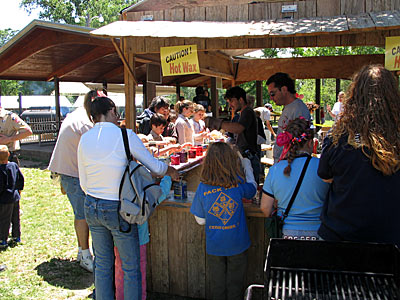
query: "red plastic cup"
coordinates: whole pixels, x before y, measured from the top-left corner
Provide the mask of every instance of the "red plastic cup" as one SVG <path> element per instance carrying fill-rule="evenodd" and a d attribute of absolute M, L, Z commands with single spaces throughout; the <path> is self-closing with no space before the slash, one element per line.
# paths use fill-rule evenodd
<path fill-rule="evenodd" d="M 197 149 L 191 148 L 188 153 L 189 155 L 189 159 L 197 158 L 196 157 L 197 152 L 196 154 L 197 151 L 195 150 Z"/>
<path fill-rule="evenodd" d="M 171 158 L 171 165 L 179 165 L 180 163 L 180 155 L 172 155 Z"/>
<path fill-rule="evenodd" d="M 188 160 L 188 153 L 186 152 L 182 152 L 178 153 L 180 157 L 180 163 L 186 163 Z"/>
<path fill-rule="evenodd" d="M 203 147 L 201 146 L 197 146 L 195 147 L 196 151 L 196 156 L 202 156 L 203 154 Z"/>

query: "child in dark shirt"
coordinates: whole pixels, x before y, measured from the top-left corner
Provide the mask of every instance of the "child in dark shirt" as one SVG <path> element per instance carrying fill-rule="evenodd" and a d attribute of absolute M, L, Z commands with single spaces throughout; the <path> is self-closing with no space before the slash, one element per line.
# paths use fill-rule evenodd
<path fill-rule="evenodd" d="M 250 239 L 247 227 L 242 198 L 251 198 L 255 195 L 257 186 L 254 178 L 250 160 L 246 158 L 241 160 L 238 155 L 228 144 L 221 142 L 215 142 L 209 147 L 203 165 L 200 181 L 190 210 L 200 225 L 205 225 L 206 247 L 207 258 L 210 266 L 212 299 L 243 299 L 244 281 L 247 265 L 247 250 L 250 246 Z"/>
<path fill-rule="evenodd" d="M 0 248 L 6 248 L 8 245 L 7 241 L 9 233 L 10 226 L 12 223 L 12 238 L 14 242 L 20 242 L 20 229 L 19 208 L 20 192 L 24 186 L 24 178 L 17 164 L 13 162 L 7 162 L 10 154 L 6 145 L 1 145 L 0 148 Z"/>

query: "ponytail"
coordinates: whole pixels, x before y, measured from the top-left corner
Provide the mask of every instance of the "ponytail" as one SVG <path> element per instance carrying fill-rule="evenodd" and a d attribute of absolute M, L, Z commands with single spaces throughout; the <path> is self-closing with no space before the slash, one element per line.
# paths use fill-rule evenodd
<path fill-rule="evenodd" d="M 94 90 L 90 90 L 85 96 L 84 101 L 84 107 L 90 120 L 94 123 L 98 122 L 100 119 L 101 115 L 106 115 L 108 111 L 114 108 L 115 106 L 114 102 L 106 96 L 103 92 Z"/>

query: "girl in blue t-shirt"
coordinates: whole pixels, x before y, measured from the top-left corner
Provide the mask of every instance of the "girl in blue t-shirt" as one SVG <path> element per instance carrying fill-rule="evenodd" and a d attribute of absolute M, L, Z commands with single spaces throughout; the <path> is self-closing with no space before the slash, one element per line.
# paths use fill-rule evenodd
<path fill-rule="evenodd" d="M 283 151 L 279 162 L 275 164 L 270 168 L 263 187 L 263 193 L 261 201 L 261 209 L 266 217 L 270 216 L 273 210 L 277 205 L 278 215 L 283 215 L 289 203 L 298 181 L 303 168 L 307 159 L 311 155 L 313 148 L 313 140 L 314 134 L 309 121 L 301 117 L 290 122 L 284 131 L 278 135 L 276 142 L 278 146 L 284 146 Z M 329 189 L 329 184 L 322 181 L 317 174 L 319 159 L 312 156 L 297 195 L 291 208 L 288 217 L 285 219 L 283 229 L 283 237 L 289 239 L 303 239 L 312 240 L 320 238 L 317 233 L 321 223 L 320 218 L 321 210 Z"/>
<path fill-rule="evenodd" d="M 251 198 L 255 195 L 257 186 L 254 178 L 250 160 L 246 158 L 240 159 L 237 153 L 227 144 L 223 142 L 218 142 L 210 145 L 204 161 L 200 181 L 191 208 L 191 213 L 195 215 L 196 221 L 201 225 L 205 225 L 206 243 L 206 251 L 210 268 L 212 299 L 243 299 L 244 281 L 247 265 L 247 250 L 250 245 L 250 239 L 247 227 L 242 198 Z"/>

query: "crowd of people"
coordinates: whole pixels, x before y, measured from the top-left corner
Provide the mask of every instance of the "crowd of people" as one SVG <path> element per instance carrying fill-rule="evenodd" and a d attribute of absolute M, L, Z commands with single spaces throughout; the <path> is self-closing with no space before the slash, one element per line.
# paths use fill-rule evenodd
<path fill-rule="evenodd" d="M 312 127 L 310 110 L 302 100 L 296 97 L 295 83 L 286 73 L 276 73 L 266 81 L 271 101 L 283 108 L 276 133 L 270 123 L 271 103 L 257 109 L 253 108 L 254 98 L 238 85 L 226 91 L 225 97 L 232 112 L 232 119 L 225 120 L 205 115 L 211 108 L 203 89 L 197 88 L 194 101 L 179 99 L 171 111 L 170 103 L 165 97 L 156 96 L 138 120 L 139 134 L 127 128 L 129 144 L 132 157 L 148 168 L 156 176 L 160 177 L 163 194 L 160 201 L 165 200 L 171 188 L 171 181 L 179 179 L 178 171 L 156 157 L 178 151 L 187 145 L 202 145 L 210 136 L 210 132 L 222 129 L 229 137 L 211 143 L 203 162 L 200 180 L 190 210 L 198 224 L 205 226 L 206 251 L 210 265 L 212 299 L 239 299 L 243 297 L 245 275 L 247 267 L 247 251 L 251 244 L 242 199 L 254 197 L 260 182 L 260 137 L 267 141 L 266 131 L 275 141 L 273 151 L 274 165 L 270 167 L 262 187 L 261 210 L 267 218 L 275 209 L 282 217 L 291 201 L 291 207 L 283 225 L 283 238 L 290 239 L 392 243 L 400 246 L 397 212 L 400 208 L 394 188 L 400 181 L 400 95 L 396 78 L 381 65 L 369 65 L 356 73 L 347 92 L 339 94 L 338 103 L 332 111 L 336 121 L 324 141 L 320 158 L 312 157 L 315 131 Z M 94 273 L 96 299 L 146 299 L 146 245 L 149 241 L 149 231 L 146 223 L 142 225 L 129 224 L 118 215 L 120 179 L 127 163 L 117 110 L 114 102 L 102 92 L 92 91 L 85 96 L 84 106 L 69 114 L 62 124 L 57 142 L 48 169 L 60 176 L 62 188 L 66 193 L 74 212 L 74 223 L 78 246 L 77 259 L 82 267 Z M 13 240 L 20 241 L 18 204 L 24 180 L 17 163 L 9 162 L 16 148 L 0 146 L 0 247 L 6 246 L 11 224 Z M 25 123 L 16 116 L 11 115 L 15 132 L 9 140 L 0 134 L 0 144 L 8 144 L 32 133 Z M 93 243 L 94 259 L 89 246 L 89 232 Z"/>

